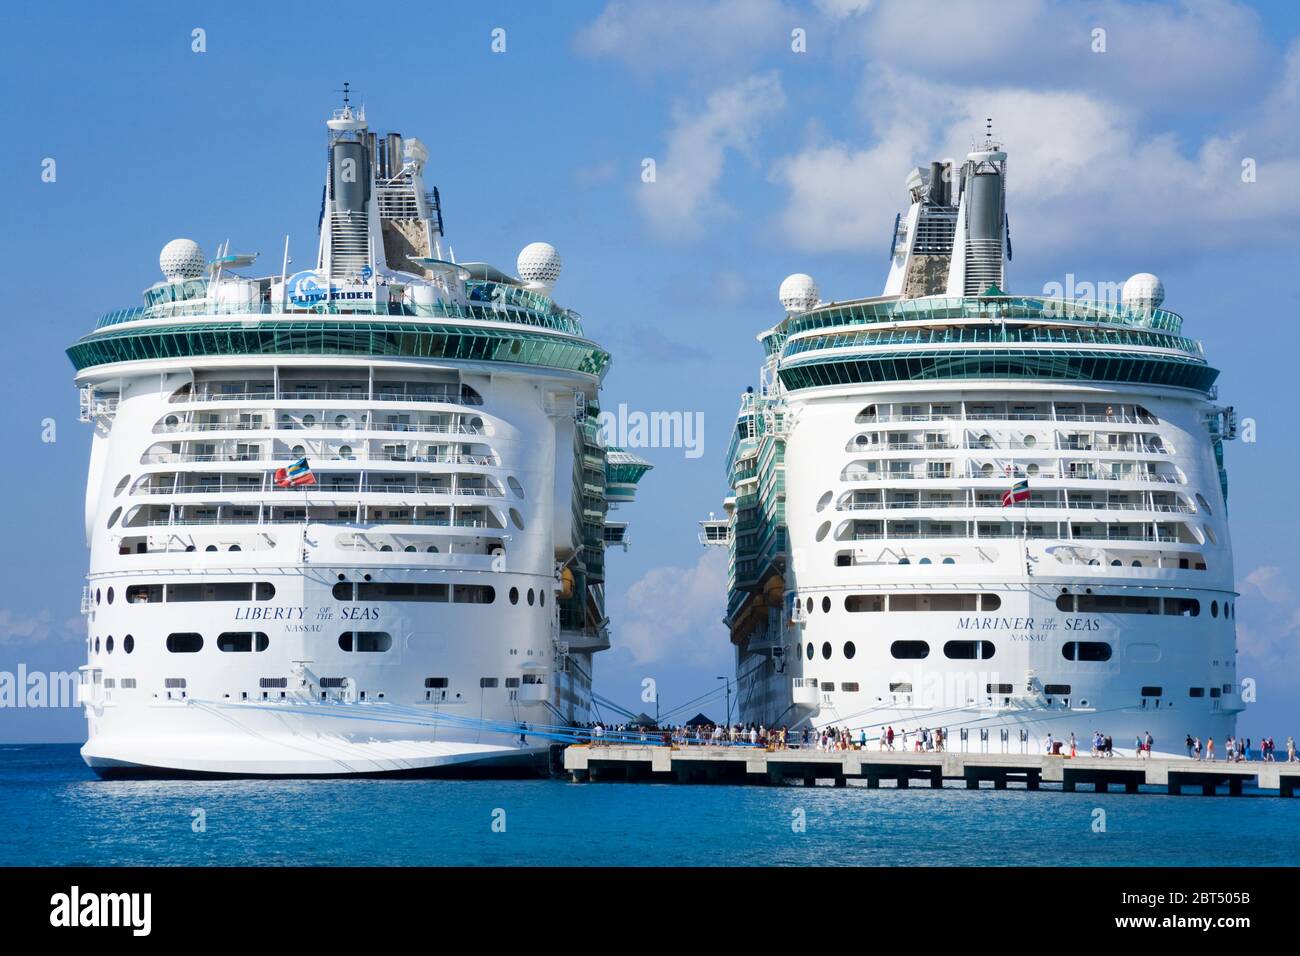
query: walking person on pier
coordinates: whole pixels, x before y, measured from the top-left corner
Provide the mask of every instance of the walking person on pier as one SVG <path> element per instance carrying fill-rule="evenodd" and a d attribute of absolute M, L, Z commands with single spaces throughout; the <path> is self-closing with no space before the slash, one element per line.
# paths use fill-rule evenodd
<path fill-rule="evenodd" d="M 1288 762 L 1297 762 L 1297 758 L 1296 745 L 1293 736 L 1288 735 L 1286 745 L 1288 758 Z"/>
<path fill-rule="evenodd" d="M 894 742 L 895 734 L 891 724 L 887 729 L 886 734 L 887 750 L 894 751 Z"/>
<path fill-rule="evenodd" d="M 1186 736 L 1185 744 L 1188 758 L 1191 759 L 1194 757 L 1194 741 L 1192 736 L 1189 732 Z"/>
<path fill-rule="evenodd" d="M 1211 762 L 1216 761 L 1214 740 L 1212 736 L 1207 738 L 1206 751 L 1207 759 Z"/>
<path fill-rule="evenodd" d="M 1077 757 L 1077 740 L 1074 732 L 1071 732 L 1069 739 L 1070 757 L 1073 758 Z"/>

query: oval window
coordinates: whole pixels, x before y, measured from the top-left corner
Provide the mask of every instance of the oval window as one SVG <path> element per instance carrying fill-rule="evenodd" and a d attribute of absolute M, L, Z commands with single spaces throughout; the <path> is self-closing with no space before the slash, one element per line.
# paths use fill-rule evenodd
<path fill-rule="evenodd" d="M 114 589 L 111 585 L 107 590 L 106 595 L 107 604 L 111 605 L 113 603 L 115 594 Z"/>
<path fill-rule="evenodd" d="M 117 485 L 114 492 L 114 497 L 119 496 L 129 483 L 131 476 L 128 474 L 121 479 Z"/>
<path fill-rule="evenodd" d="M 822 646 L 822 655 L 824 659 L 830 659 L 832 651 L 831 643 L 825 641 Z"/>
<path fill-rule="evenodd" d="M 114 638 L 110 635 L 106 638 L 105 647 L 107 654 L 112 654 L 115 646 Z"/>
<path fill-rule="evenodd" d="M 107 523 L 107 527 L 110 528 L 116 523 L 122 512 L 122 507 L 117 507 L 111 513 Z"/>
<path fill-rule="evenodd" d="M 517 587 L 511 587 L 509 594 L 509 600 L 512 605 L 517 605 L 519 598 L 519 592 Z"/>
<path fill-rule="evenodd" d="M 830 522 L 828 521 L 822 523 L 817 530 L 815 538 L 817 542 L 823 541 L 829 533 L 831 526 Z"/>
<path fill-rule="evenodd" d="M 524 490 L 521 484 L 515 476 L 507 476 L 507 483 L 510 489 L 515 496 L 521 499 L 525 498 Z"/>
<path fill-rule="evenodd" d="M 829 613 L 831 609 L 831 600 L 829 596 L 824 596 L 821 603 L 823 612 L 825 613 Z M 111 588 L 110 590 L 110 604 L 111 602 Z"/>
<path fill-rule="evenodd" d="M 520 531 L 524 530 L 524 523 L 520 512 L 514 508 L 510 508 L 509 513 L 511 521 Z"/>
<path fill-rule="evenodd" d="M 844 648 L 844 655 L 846 659 L 851 659 L 855 656 L 856 650 L 854 642 L 850 641 L 845 643 Z"/>
<path fill-rule="evenodd" d="M 134 651 L 135 642 L 132 635 L 128 634 L 123 638 L 123 649 L 126 654 L 130 654 Z"/>
<path fill-rule="evenodd" d="M 814 647 L 810 642 L 806 647 L 806 657 L 809 661 L 813 660 L 814 654 Z"/>
<path fill-rule="evenodd" d="M 819 512 L 825 509 L 830 502 L 833 496 L 832 491 L 826 491 L 820 498 L 815 509 Z"/>

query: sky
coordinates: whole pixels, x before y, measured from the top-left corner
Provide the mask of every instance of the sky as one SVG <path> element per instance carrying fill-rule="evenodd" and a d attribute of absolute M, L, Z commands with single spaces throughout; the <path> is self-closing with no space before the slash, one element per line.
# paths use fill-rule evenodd
<path fill-rule="evenodd" d="M 1226 448 L 1238 599 L 1239 676 L 1256 678 L 1258 699 L 1238 723 L 1245 736 L 1300 734 L 1300 541 L 1297 503 L 1284 493 L 1300 470 L 1294 426 L 1300 213 L 1300 4 L 1203 0 L 1180 2 L 647 0 L 409 5 L 371 25 L 357 3 L 32 3 L 0 13 L 0 84 L 9 118 L 0 146 L 0 179 L 8 185 L 0 241 L 0 295 L 7 304 L 0 419 L 15 455 L 0 473 L 8 546 L 0 554 L 0 671 L 73 671 L 84 659 L 84 621 L 77 608 L 87 562 L 82 514 L 89 443 L 64 349 L 107 311 L 138 304 L 165 242 L 180 235 L 278 260 L 286 233 L 298 263 L 314 258 L 325 120 L 348 80 L 375 127 L 419 136 L 432 150 L 425 179 L 440 188 L 448 234 L 459 258 L 513 266 L 518 249 L 536 239 L 555 244 L 565 261 L 555 298 L 583 314 L 588 334 L 614 352 L 603 407 L 702 414 L 704 449 L 641 449 L 654 466 L 632 504 L 611 517 L 631 521 L 631 550 L 608 557 L 613 649 L 597 658 L 598 692 L 638 711 L 643 680 L 654 679 L 663 712 L 719 689 L 733 662 L 724 625 L 725 555 L 697 545 L 697 525 L 726 495 L 723 460 L 740 393 L 755 381 L 762 354 L 754 336 L 781 319 L 776 288 L 792 272 L 813 274 L 825 300 L 879 294 L 906 172 L 931 160 L 964 154 L 990 117 L 1009 154 L 1008 208 L 1016 253 L 1007 284 L 1018 293 L 1155 272 L 1220 374 L 1220 395 L 1254 431 Z M 0 709 L 0 741 L 84 740 L 84 718 L 73 709 Z M 708 699 L 679 716 L 722 708 Z"/>

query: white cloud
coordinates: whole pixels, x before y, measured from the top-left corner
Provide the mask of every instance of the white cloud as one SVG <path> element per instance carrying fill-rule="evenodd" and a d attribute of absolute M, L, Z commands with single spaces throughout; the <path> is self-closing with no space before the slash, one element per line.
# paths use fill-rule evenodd
<path fill-rule="evenodd" d="M 1288 106 L 1293 120 L 1299 70 L 1293 50 L 1293 68 L 1245 125 L 1188 145 L 1168 133 L 1145 133 L 1138 112 L 1087 92 L 936 84 L 884 69 L 872 72 L 867 88 L 872 99 L 882 104 L 875 140 L 869 144 L 815 143 L 775 163 L 773 177 L 789 190 L 780 220 L 795 247 L 809 251 L 869 250 L 885 243 L 892 214 L 904 207 L 903 177 L 912 166 L 947 157 L 962 158 L 990 115 L 1009 152 L 1009 213 L 1014 237 L 1043 253 L 1058 253 L 1081 242 L 1104 242 L 1112 252 L 1147 255 L 1158 236 L 1160 254 L 1168 256 L 1250 242 L 1277 241 L 1295 235 L 1300 196 L 1290 185 L 1300 177 L 1300 154 L 1282 138 Z M 1242 161 L 1249 156 L 1259 161 L 1257 182 L 1242 182 Z"/>
<path fill-rule="evenodd" d="M 31 645 L 41 643 L 50 639 L 67 640 L 84 636 L 81 618 L 73 618 L 55 622 L 52 612 L 47 608 L 34 613 L 15 612 L 8 609 L 0 609 L 0 645 Z"/>
<path fill-rule="evenodd" d="M 1002 0 L 996 3 L 972 3 L 967 0 L 913 0 L 907 3 L 884 3 L 844 27 L 847 35 L 840 41 L 876 65 L 910 71 L 940 82 L 976 80 L 974 85 L 1042 85 L 1046 76 L 1055 86 L 1115 96 L 1130 105 L 1162 110 L 1188 107 L 1199 112 L 1240 94 L 1251 95 L 1275 58 L 1255 10 L 1231 0 L 1192 0 L 1182 3 L 1124 3 L 1111 0 L 1083 3 L 1051 3 L 1046 0 Z M 1104 30 L 1105 52 L 1094 52 L 1094 30 Z"/>
<path fill-rule="evenodd" d="M 607 5 L 596 20 L 577 34 L 574 42 L 578 51 L 587 55 L 614 59 L 641 73 L 670 72 L 714 73 L 752 60 L 766 49 L 788 50 L 791 16 L 785 5 L 775 0 L 655 0 L 651 2 L 616 1 Z"/>
<path fill-rule="evenodd" d="M 702 218 L 724 212 L 726 208 L 716 194 L 728 152 L 750 153 L 751 143 L 764 122 L 784 109 L 786 98 L 777 74 L 755 75 L 709 94 L 702 109 L 693 112 L 680 106 L 675 112 L 674 124 L 668 134 L 666 153 L 656 163 L 656 181 L 638 183 L 636 197 L 647 220 L 662 235 L 678 237 L 699 231 Z"/>
<path fill-rule="evenodd" d="M 873 0 L 814 0 L 814 7 L 825 16 L 833 20 L 842 20 L 865 12 L 873 6 Z"/>
<path fill-rule="evenodd" d="M 726 607 L 727 585 L 727 555 L 723 549 L 707 548 L 693 567 L 664 566 L 651 569 L 626 590 L 626 609 L 614 625 L 614 647 L 630 653 L 636 665 L 667 661 L 688 666 L 731 666 L 726 627 L 722 622 Z"/>

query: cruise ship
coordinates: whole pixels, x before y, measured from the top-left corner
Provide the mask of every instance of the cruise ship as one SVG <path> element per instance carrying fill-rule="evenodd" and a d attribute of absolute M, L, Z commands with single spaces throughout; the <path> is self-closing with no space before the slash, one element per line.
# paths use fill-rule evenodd
<path fill-rule="evenodd" d="M 80 391 L 81 419 L 94 427 L 84 513 L 90 561 L 81 607 L 88 620 L 87 656 L 78 684 L 89 730 L 82 757 L 101 776 L 153 775 L 326 776 L 365 774 L 526 773 L 546 767 L 551 745 L 592 716 L 592 657 L 611 643 L 604 602 L 606 551 L 626 544 L 626 523 L 608 519 L 609 510 L 630 501 L 649 463 L 601 441 L 598 393 L 611 356 L 584 334 L 581 316 L 552 300 L 561 258 L 546 242 L 524 246 L 514 276 L 485 262 L 458 261 L 446 238 L 439 191 L 424 184 L 430 152 L 417 138 L 377 134 L 347 95 L 326 123 L 318 256 L 313 269 L 291 271 L 288 239 L 269 276 L 255 277 L 255 258 L 222 244 L 209 259 L 192 239 L 169 241 L 159 257 L 164 279 L 144 291 L 144 306 L 111 313 L 68 349 Z"/>
<path fill-rule="evenodd" d="M 1098 732 L 1122 752 L 1151 735 L 1154 753 L 1181 752 L 1186 735 L 1226 738 L 1244 705 L 1236 674 L 1234 586 L 1223 443 L 1236 435 L 1234 410 L 1218 404 L 1215 377 L 1199 342 L 1182 335 L 1182 317 L 1163 308 L 1164 285 L 1150 273 L 1134 275 L 1111 295 L 1085 299 L 1008 292 L 1009 243 L 1006 151 L 990 134 L 961 161 L 915 169 L 905 180 L 909 203 L 895 221 L 883 294 L 825 303 L 808 274 L 790 275 L 779 288 L 785 318 L 757 337 L 766 355 L 757 386 L 744 394 L 725 465 L 730 486 L 725 515 L 702 522 L 700 541 L 731 551 L 727 622 L 735 654 L 739 720 L 774 727 L 846 727 L 875 746 L 940 730 L 949 749 L 1037 753 L 1073 735 L 1084 753 Z"/>

